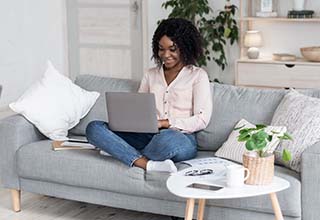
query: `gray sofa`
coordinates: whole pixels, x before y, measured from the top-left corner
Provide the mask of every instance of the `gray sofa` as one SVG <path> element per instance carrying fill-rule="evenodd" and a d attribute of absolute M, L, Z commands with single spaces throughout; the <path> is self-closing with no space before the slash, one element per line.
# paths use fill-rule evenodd
<path fill-rule="evenodd" d="M 0 121 L 0 162 L 2 186 L 11 189 L 16 204 L 14 210 L 19 211 L 19 194 L 20 190 L 73 200 L 82 201 L 114 207 L 173 216 L 184 216 L 185 208 L 185 200 L 172 195 L 166 188 L 167 174 L 159 173 L 147 173 L 142 169 L 135 167 L 130 168 L 111 157 L 102 156 L 95 151 L 63 151 L 55 152 L 51 150 L 51 141 L 47 139 L 30 123 L 23 116 L 15 115 Z M 287 90 L 262 90 L 236 87 L 228 85 L 212 84 L 213 100 L 213 112 L 210 124 L 206 129 L 197 134 L 199 149 L 198 157 L 213 156 L 215 151 L 222 145 L 238 120 L 244 118 L 253 123 L 270 123 L 274 111 Z M 302 172 L 298 173 L 276 165 L 276 175 L 284 178 L 290 182 L 291 187 L 277 194 L 285 219 L 289 220 L 314 220 L 320 217 L 320 195 L 319 191 L 320 181 L 320 144 L 316 144 L 304 151 L 302 161 Z M 268 220 L 274 218 L 270 200 L 268 196 L 261 196 L 252 198 L 217 200 L 208 200 L 205 212 L 205 219 L 220 220 Z M 86 125 L 92 120 L 107 120 L 104 96 L 104 91 L 136 91 L 139 83 L 128 80 L 105 78 L 86 75 L 81 75 L 76 79 L 76 83 L 85 89 L 98 91 L 102 94 L 93 108 L 85 118 L 74 128 L 70 131 L 70 135 L 84 135 Z M 308 94 L 316 97 L 320 97 L 320 92 L 316 90 L 308 90 Z M 182 169 L 181 165 L 177 164 L 178 168 Z"/>

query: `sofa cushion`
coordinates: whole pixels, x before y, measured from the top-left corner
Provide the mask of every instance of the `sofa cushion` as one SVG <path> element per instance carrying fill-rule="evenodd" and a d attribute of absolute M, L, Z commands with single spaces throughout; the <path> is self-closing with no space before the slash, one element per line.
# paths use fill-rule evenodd
<path fill-rule="evenodd" d="M 320 99 L 308 96 L 301 94 L 294 90 L 293 90 L 285 96 L 276 110 L 273 117 L 272 122 L 273 125 L 285 125 L 288 129 L 288 131 L 293 138 L 293 141 L 282 141 L 280 145 L 277 149 L 276 156 L 276 161 L 290 168 L 299 172 L 300 170 L 301 156 L 304 150 L 311 146 L 320 141 Z M 285 162 L 282 160 L 281 153 L 285 148 L 290 151 L 292 155 L 292 160 Z"/>
<path fill-rule="evenodd" d="M 185 201 L 185 199 L 179 198 L 170 193 L 166 187 L 167 173 L 163 173 L 155 172 L 145 173 L 142 169 L 135 167 L 130 168 L 113 158 L 99 155 L 97 151 L 87 150 L 75 151 L 77 150 L 64 151 L 51 151 L 51 141 L 45 140 L 22 146 L 17 153 L 17 167 L 19 176 L 27 179 L 57 183 L 73 186 L 97 189 L 124 194 L 174 201 Z M 291 185 L 289 189 L 279 193 L 278 198 L 280 202 L 282 210 L 285 215 L 295 216 L 299 216 L 301 211 L 300 206 L 300 182 L 295 172 L 289 170 L 281 167 L 276 167 L 276 175 L 287 179 Z M 209 200 L 206 204 L 222 207 L 228 207 L 260 211 L 269 213 L 273 213 L 269 196 L 260 196 L 258 197 L 248 198 L 233 200 Z M 198 157 L 213 156 L 213 152 L 200 152 Z M 178 168 L 181 169 L 186 166 L 178 165 Z"/>
<path fill-rule="evenodd" d="M 274 89 L 264 89 L 252 88 L 238 87 L 231 85 L 215 83 L 211 84 L 213 93 L 212 97 L 213 99 L 213 109 L 210 122 L 207 128 L 197 133 L 198 149 L 201 150 L 211 150 L 215 151 L 222 146 L 222 144 L 226 141 L 234 126 L 240 119 L 244 118 L 254 124 L 270 124 L 274 113 L 277 107 L 288 90 Z M 320 89 L 309 89 L 307 90 L 297 90 L 303 94 L 314 97 L 320 97 Z"/>
<path fill-rule="evenodd" d="M 286 92 L 285 90 L 272 90 L 235 87 L 236 86 L 214 83 L 213 85 L 213 109 L 211 119 L 207 128 L 197 134 L 198 145 L 200 150 L 217 150 L 227 140 L 228 136 L 232 131 L 235 125 L 240 119 L 244 118 L 254 124 L 270 124 L 274 112 Z"/>
<path fill-rule="evenodd" d="M 75 85 L 76 84 L 85 89 L 91 91 L 96 91 L 100 93 L 100 96 L 91 110 L 80 122 L 79 124 L 69 131 L 72 134 L 81 135 L 85 135 L 85 129 L 89 122 L 95 120 L 99 120 L 108 121 L 107 117 L 107 113 L 105 96 L 105 92 L 112 91 L 134 92 L 138 92 L 139 83 L 131 80 L 125 79 L 119 79 L 103 77 L 96 76 L 90 75 L 79 75 L 75 81 Z"/>

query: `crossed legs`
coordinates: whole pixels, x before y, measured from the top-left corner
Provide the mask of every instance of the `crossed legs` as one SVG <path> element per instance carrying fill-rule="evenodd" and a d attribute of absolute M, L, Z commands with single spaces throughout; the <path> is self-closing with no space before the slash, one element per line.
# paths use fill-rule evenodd
<path fill-rule="evenodd" d="M 169 129 L 163 129 L 157 134 L 142 133 L 122 132 L 115 132 L 110 130 L 107 123 L 102 121 L 93 121 L 87 126 L 86 133 L 88 140 L 90 143 L 107 152 L 124 163 L 129 166 L 137 166 L 147 170 L 148 160 L 157 161 L 165 161 L 169 159 L 176 162 L 193 158 L 196 156 L 196 143 L 194 135 L 180 133 L 182 132 Z"/>

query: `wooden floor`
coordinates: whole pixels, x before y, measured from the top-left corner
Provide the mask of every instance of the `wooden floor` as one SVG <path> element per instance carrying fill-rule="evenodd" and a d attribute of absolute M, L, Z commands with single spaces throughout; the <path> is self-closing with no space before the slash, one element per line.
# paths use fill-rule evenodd
<path fill-rule="evenodd" d="M 7 190 L 0 187 L 0 219 L 3 220 L 171 220 L 171 217 L 132 211 L 96 205 L 73 201 L 60 199 L 41 195 L 24 192 L 22 194 L 22 203 L 21 205 L 22 211 L 17 213 L 13 212 L 11 208 L 11 193 Z"/>

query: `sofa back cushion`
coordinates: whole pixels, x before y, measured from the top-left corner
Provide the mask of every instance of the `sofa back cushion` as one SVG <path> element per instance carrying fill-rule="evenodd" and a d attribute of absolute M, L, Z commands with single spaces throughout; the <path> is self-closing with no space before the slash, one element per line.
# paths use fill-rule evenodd
<path fill-rule="evenodd" d="M 81 87 L 89 91 L 96 91 L 101 94 L 95 104 L 87 115 L 87 116 L 83 118 L 77 126 L 70 130 L 70 133 L 76 135 L 85 135 L 85 130 L 89 122 L 95 120 L 99 120 L 108 121 L 105 96 L 105 92 L 115 91 L 132 92 L 138 92 L 139 82 L 134 81 L 126 79 L 119 79 L 103 77 L 96 76 L 90 75 L 80 75 L 76 78 L 75 83 Z"/>
<path fill-rule="evenodd" d="M 197 137 L 199 148 L 199 150 L 212 150 L 216 151 L 227 139 L 237 122 L 241 119 L 245 119 L 254 124 L 261 123 L 270 124 L 275 110 L 286 92 L 286 90 L 259 89 L 253 88 L 243 88 L 222 84 L 214 83 L 210 85 L 213 86 L 213 109 L 210 122 L 206 129 L 197 133 Z"/>
<path fill-rule="evenodd" d="M 197 133 L 198 149 L 201 150 L 211 150 L 216 151 L 227 139 L 237 122 L 241 119 L 245 119 L 254 124 L 263 124 L 270 125 L 274 113 L 284 96 L 290 90 L 278 89 L 268 89 L 250 88 L 238 87 L 230 85 L 214 83 L 211 84 L 213 93 L 212 97 L 213 99 L 213 109 L 210 122 L 206 129 Z M 300 93 L 313 97 L 320 98 L 320 89 L 308 89 L 306 90 L 299 90 Z"/>

